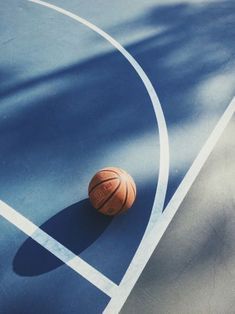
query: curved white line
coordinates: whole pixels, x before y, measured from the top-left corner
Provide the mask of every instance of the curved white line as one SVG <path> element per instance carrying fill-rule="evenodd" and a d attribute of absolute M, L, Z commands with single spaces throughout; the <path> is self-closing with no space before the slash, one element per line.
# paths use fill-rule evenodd
<path fill-rule="evenodd" d="M 28 0 L 28 1 L 42 5 L 58 12 L 73 19 L 86 26 L 101 36 L 114 46 L 129 62 L 133 67 L 141 79 L 148 93 L 152 103 L 156 117 L 158 126 L 160 146 L 160 152 L 159 173 L 157 187 L 152 211 L 148 225 L 145 231 L 144 236 L 128 269 L 122 280 L 121 284 L 123 292 L 125 291 L 126 298 L 128 296 L 134 284 L 131 280 L 126 280 L 126 275 L 128 272 L 130 279 L 130 274 L 136 272 L 136 266 L 133 265 L 143 262 L 143 260 L 140 256 L 140 251 L 144 249 L 143 240 L 155 224 L 157 221 L 159 216 L 162 212 L 164 204 L 169 174 L 169 147 L 167 127 L 162 109 L 159 100 L 152 84 L 145 72 L 139 64 L 126 49 L 108 34 L 93 24 L 77 15 L 59 7 L 43 1 L 37 0 Z M 115 298 L 118 303 L 118 294 Z"/>

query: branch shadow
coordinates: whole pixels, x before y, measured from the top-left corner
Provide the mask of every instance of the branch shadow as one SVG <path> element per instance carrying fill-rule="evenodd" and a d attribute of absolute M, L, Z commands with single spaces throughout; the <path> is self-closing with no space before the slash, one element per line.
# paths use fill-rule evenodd
<path fill-rule="evenodd" d="M 42 172 L 49 173 L 50 178 L 61 172 L 64 179 L 59 179 L 50 191 L 46 185 L 41 192 L 42 199 L 57 192 L 66 179 L 72 187 L 76 180 L 74 174 L 79 159 L 81 166 L 80 173 L 87 167 L 91 173 L 94 162 L 103 158 L 105 163 L 112 161 L 102 155 L 103 149 L 109 150 L 118 145 L 122 147 L 123 140 L 140 136 L 146 132 L 157 133 L 156 119 L 145 89 L 134 71 L 120 53 L 116 51 L 101 55 L 82 63 L 76 63 L 52 73 L 48 73 L 29 81 L 25 81 L 16 86 L 1 91 L 1 99 L 6 101 L 6 111 L 14 111 L 10 98 L 19 98 L 15 113 L 11 114 L 11 119 L 2 121 L 0 128 L 1 135 L 0 142 L 2 149 L 0 161 L 4 166 L 1 177 L 3 181 L 15 180 L 16 176 L 29 178 L 33 175 L 37 178 Z M 234 45 L 231 40 L 234 29 L 231 21 L 234 17 L 234 3 L 228 1 L 217 3 L 216 9 L 209 5 L 194 11 L 195 7 L 188 5 L 162 6 L 162 8 L 154 8 L 140 20 L 140 24 L 147 22 L 153 26 L 165 25 L 167 29 L 160 34 L 130 45 L 127 49 L 137 58 L 156 87 L 161 100 L 169 129 L 177 125 L 194 120 L 206 113 L 200 104 L 191 97 L 195 88 L 209 76 L 219 73 L 223 66 L 235 52 Z M 38 274 L 55 268 L 62 264 L 43 252 L 34 255 L 37 245 L 30 239 L 18 253 L 14 261 L 14 268 L 17 273 L 29 275 Z M 66 240 L 65 234 L 60 240 L 60 235 L 63 225 L 61 217 L 75 215 L 75 208 L 80 204 L 68 209 L 50 219 L 42 227 L 56 239 L 77 254 L 89 246 L 108 224 L 105 220 L 97 221 L 100 229 L 89 235 L 87 230 L 83 230 L 88 239 L 84 247 L 81 242 L 74 243 L 78 233 L 74 225 Z M 167 199 L 168 201 L 185 173 L 181 171 L 175 177 L 172 170 Z M 229 54 L 218 53 L 208 61 L 208 56 L 215 43 L 222 42 Z M 22 256 L 41 255 L 45 258 L 47 266 L 40 265 L 40 259 L 33 261 L 34 267 L 29 266 Z M 201 49 L 197 49 L 201 38 L 208 44 Z M 212 13 L 217 21 L 216 25 L 208 22 Z M 130 167 L 134 164 L 132 156 L 126 156 Z M 201 20 L 205 21 L 205 26 L 202 31 L 198 25 Z M 54 218 L 60 227 L 53 230 Z M 34 97 L 29 98 L 21 98 L 29 92 Z M 141 151 L 141 147 L 137 147 L 133 155 Z M 92 226 L 92 213 L 88 225 Z M 31 185 L 36 191 L 36 184 Z M 144 231 L 140 225 L 140 233 Z M 223 36 L 226 31 L 229 36 Z M 150 156 L 150 161 L 156 157 Z M 52 89 L 45 89 L 45 85 Z M 82 210 L 83 220 L 85 215 Z M 136 168 L 143 166 L 138 164 Z"/>

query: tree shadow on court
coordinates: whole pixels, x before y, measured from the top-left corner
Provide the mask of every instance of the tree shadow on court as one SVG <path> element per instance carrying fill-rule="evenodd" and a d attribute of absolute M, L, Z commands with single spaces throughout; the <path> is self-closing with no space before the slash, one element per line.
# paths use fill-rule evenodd
<path fill-rule="evenodd" d="M 234 60 L 235 50 L 234 38 L 235 34 L 235 1 L 218 1 L 206 3 L 195 3 L 167 4 L 154 7 L 145 14 L 145 18 L 134 21 L 129 26 L 138 28 L 148 25 L 152 28 L 156 27 L 156 34 L 127 48 L 138 60 L 149 76 L 156 90 L 161 102 L 166 120 L 170 139 L 170 154 L 171 158 L 170 175 L 166 204 L 172 196 L 217 122 L 235 94 L 234 79 L 235 64 Z M 174 159 L 181 160 L 178 164 L 174 163 Z M 180 136 L 174 136 L 178 132 Z"/>
<path fill-rule="evenodd" d="M 6 166 L 8 173 L 23 172 L 25 167 L 38 168 L 41 163 L 27 164 L 20 170 L 13 159 L 15 150 L 25 156 L 29 147 L 32 152 L 36 147 L 45 153 L 43 160 L 51 163 L 53 159 L 60 164 L 64 158 L 69 156 L 84 163 L 96 160 L 102 166 L 101 159 L 111 162 L 103 152 L 103 148 L 121 147 L 124 142 L 145 133 L 158 131 L 152 108 L 145 89 L 132 68 L 119 52 L 113 51 L 81 63 L 73 64 L 53 72 L 28 80 L 9 88 L 5 88 L 0 94 L 2 98 L 13 96 L 23 99 L 17 106 L 16 114 L 11 115 L 11 119 L 2 124 L 0 129 L 5 141 L 13 144 L 3 148 L 2 154 L 10 156 L 11 167 Z M 192 162 L 191 155 L 188 159 L 188 151 L 195 150 L 194 158 L 212 129 L 210 122 L 204 124 L 205 130 L 198 130 L 198 136 L 191 138 L 190 126 L 195 126 L 201 118 L 207 115 L 220 117 L 235 91 L 233 87 L 229 87 L 226 93 L 220 92 L 220 88 L 227 83 L 226 78 L 229 67 L 233 68 L 233 57 L 235 53 L 235 47 L 233 42 L 235 6 L 234 1 L 218 1 L 202 5 L 193 3 L 171 4 L 153 7 L 136 20 L 117 27 L 111 31 L 115 34 L 119 28 L 123 31 L 126 27 L 138 29 L 147 25 L 153 28 L 161 27 L 162 31 L 126 47 L 140 63 L 152 82 L 161 101 L 169 132 L 175 132 L 174 128 L 185 130 L 183 139 L 172 149 L 172 134 L 170 134 L 170 156 L 180 156 L 182 169 L 171 168 L 171 179 L 168 196 L 170 198 Z M 29 92 L 42 95 L 40 100 L 36 97 L 29 100 L 25 95 Z M 17 135 L 10 130 L 20 130 Z M 45 92 L 45 85 L 52 87 Z M 208 93 L 207 97 L 202 97 L 203 93 Z M 48 147 L 54 148 L 49 153 Z M 204 102 L 209 102 L 208 108 Z M 101 39 L 97 35 L 97 41 Z"/>
<path fill-rule="evenodd" d="M 7 181 L 14 187 L 14 197 L 10 200 L 14 206 L 23 210 L 30 208 L 36 209 L 25 214 L 34 221 L 41 212 L 48 217 L 51 226 L 56 209 L 63 208 L 60 204 L 84 194 L 90 177 L 98 168 L 109 165 L 122 166 L 134 176 L 138 178 L 136 184 L 143 187 L 142 197 L 144 210 L 144 221 L 140 220 L 141 215 L 127 215 L 121 219 L 125 230 L 129 230 L 132 237 L 128 248 L 132 252 L 128 257 L 128 264 L 133 255 L 145 230 L 152 207 L 154 192 L 149 194 L 147 189 L 155 188 L 158 171 L 158 162 L 159 148 L 157 140 L 158 129 L 151 102 L 143 84 L 130 65 L 118 51 L 112 51 L 80 63 L 79 62 L 28 80 L 24 80 L 13 86 L 5 87 L 0 93 L 6 119 L 2 120 L 0 127 L 1 162 L 4 166 L 1 170 L 0 186 L 2 195 L 8 194 L 9 186 L 4 190 Z M 209 79 L 224 73 L 224 65 L 232 65 L 235 47 L 231 40 L 234 34 L 234 2 L 230 1 L 216 2 L 215 9 L 212 4 L 196 7 L 190 4 L 176 5 L 164 5 L 154 8 L 135 21 L 133 25 L 148 24 L 152 27 L 163 26 L 163 32 L 126 47 L 140 63 L 152 82 L 160 98 L 169 131 L 175 132 L 174 126 L 185 129 L 184 133 L 188 137 L 190 145 L 186 145 L 185 139 L 180 139 L 178 147 L 174 151 L 170 148 L 172 157 L 178 154 L 184 167 L 176 173 L 174 167 L 171 168 L 169 188 L 167 200 L 169 200 L 193 160 L 184 158 L 195 146 L 195 158 L 205 139 L 191 138 L 189 125 L 196 125 L 199 119 L 210 112 L 219 116 L 223 110 L 217 106 L 226 102 L 224 98 L 229 98 L 235 88 L 226 93 L 226 97 L 215 97 L 212 93 L 208 95 L 212 106 L 204 107 L 205 98 L 200 99 L 200 93 L 197 89 Z M 146 155 L 143 139 L 129 153 L 128 148 L 134 139 L 140 138 L 144 134 L 148 136 L 156 135 L 156 140 L 149 144 Z M 18 272 L 24 273 L 27 269 L 22 269 L 23 254 L 18 251 Z M 118 147 L 122 153 L 122 157 L 109 154 Z M 142 177 L 138 177 L 139 169 L 150 168 L 146 176 L 144 170 Z M 52 268 L 60 262 L 54 258 L 49 258 Z M 38 263 L 31 272 L 41 272 Z M 31 239 L 24 246 L 33 248 Z M 79 251 L 83 249 L 81 243 L 74 248 Z M 97 231 L 97 237 L 105 224 L 100 222 L 102 228 Z M 221 90 L 214 85 L 213 92 Z M 117 237 L 114 242 L 122 245 Z M 43 51 L 39 51 L 43 58 L 49 58 L 43 55 Z M 69 238 L 73 247 L 74 239 Z M 122 261 L 125 269 L 129 266 Z M 209 128 L 204 135 L 208 136 Z"/>
<path fill-rule="evenodd" d="M 76 255 L 78 255 L 92 244 L 101 235 L 111 222 L 112 218 L 98 213 L 91 205 L 88 199 L 86 199 L 70 206 L 57 214 L 44 223 L 40 228 L 69 250 Z M 64 263 L 44 248 L 31 238 L 28 238 L 22 245 L 16 254 L 13 263 L 13 268 L 16 273 L 22 276 L 33 276 L 42 274 L 57 268 Z M 71 257 L 68 253 L 68 262 Z"/>

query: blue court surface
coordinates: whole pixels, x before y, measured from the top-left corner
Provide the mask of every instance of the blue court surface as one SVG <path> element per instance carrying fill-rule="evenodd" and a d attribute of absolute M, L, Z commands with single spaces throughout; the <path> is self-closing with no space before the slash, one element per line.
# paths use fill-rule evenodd
<path fill-rule="evenodd" d="M 214 223 L 223 224 L 225 217 L 210 220 L 211 208 L 226 208 L 234 204 L 234 170 L 222 167 L 234 163 L 234 155 L 235 69 L 235 2 L 231 0 L 184 0 L 111 1 L 107 0 L 55 0 L 48 2 L 33 0 L 0 1 L 0 146 L 0 314 L 64 314 L 131 313 L 202 313 L 235 314 L 234 292 L 229 299 L 218 291 L 210 299 L 210 308 L 203 302 L 200 308 L 184 306 L 187 300 L 177 303 L 176 285 L 169 281 L 171 269 L 175 267 L 175 274 L 181 273 L 183 263 L 188 271 L 187 280 L 180 282 L 181 291 L 192 291 L 186 298 L 200 304 L 201 296 L 196 292 L 203 289 L 200 285 L 193 286 L 196 269 L 202 277 L 199 258 L 187 257 L 191 248 L 203 240 L 202 221 L 205 230 Z M 123 168 L 133 176 L 137 187 L 137 198 L 132 208 L 126 213 L 113 218 L 99 214 L 90 204 L 87 191 L 89 182 L 96 171 L 107 166 Z M 213 195 L 214 187 L 202 205 L 202 193 L 210 185 L 207 179 L 219 170 L 221 175 L 218 185 L 230 194 L 212 206 L 211 201 L 221 193 L 220 189 Z M 230 239 L 233 235 L 235 216 L 232 210 L 226 212 Z M 228 269 L 231 281 L 235 282 L 235 255 L 230 254 Z M 219 281 L 226 287 L 227 278 L 221 275 Z M 222 304 L 216 313 L 213 299 Z M 212 156 L 223 147 L 220 159 Z M 208 244 L 208 250 L 218 250 L 218 246 Z M 199 209 L 201 207 L 207 218 L 206 223 Z M 195 268 L 186 266 L 194 260 Z M 204 296 L 209 290 L 204 285 Z M 232 174 L 229 182 L 227 174 Z"/>

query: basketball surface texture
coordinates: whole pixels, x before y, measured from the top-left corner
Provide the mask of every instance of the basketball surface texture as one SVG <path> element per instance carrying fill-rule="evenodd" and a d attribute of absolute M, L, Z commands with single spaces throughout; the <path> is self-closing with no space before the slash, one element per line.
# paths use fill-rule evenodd
<path fill-rule="evenodd" d="M 123 170 L 119 168 L 110 167 L 99 170 L 90 181 L 88 191 L 90 200 L 93 206 L 100 212 L 106 215 L 116 215 L 124 212 L 132 206 L 135 200 L 136 196 L 136 187 L 135 183 L 133 179 L 128 173 Z"/>

